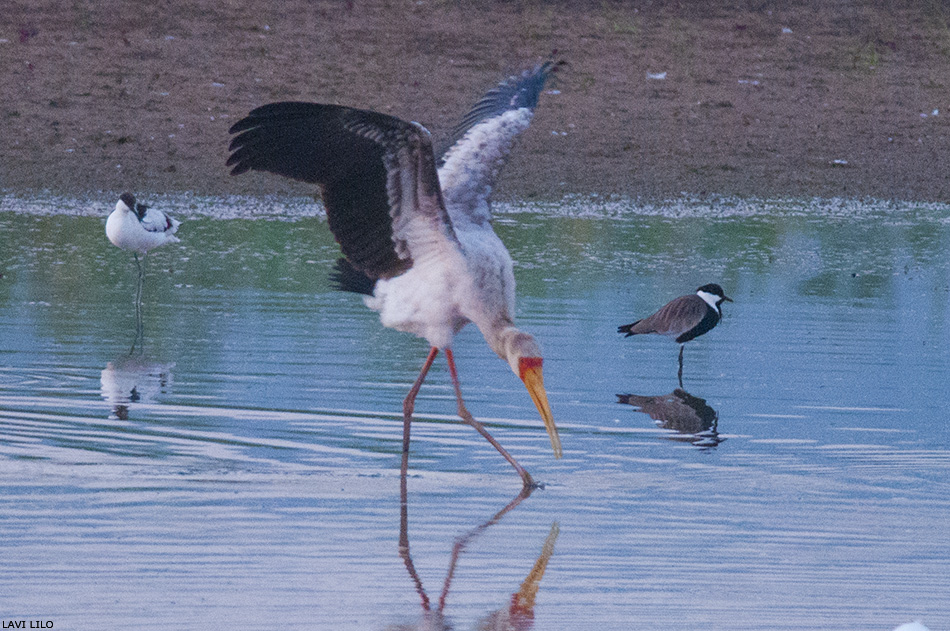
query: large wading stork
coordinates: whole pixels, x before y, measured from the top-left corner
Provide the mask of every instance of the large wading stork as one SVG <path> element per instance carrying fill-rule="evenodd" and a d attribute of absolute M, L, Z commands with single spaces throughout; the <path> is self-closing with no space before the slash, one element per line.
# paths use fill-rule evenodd
<path fill-rule="evenodd" d="M 491 226 L 490 192 L 517 136 L 527 129 L 547 78 L 560 64 L 547 62 L 507 79 L 485 94 L 459 124 L 452 144 L 437 163 L 428 131 L 421 125 L 376 112 L 335 105 L 283 101 L 258 107 L 230 128 L 233 137 L 228 162 L 234 176 L 254 169 L 320 185 L 330 228 L 346 257 L 338 263 L 337 279 L 342 288 L 366 294 L 365 304 L 379 312 L 382 325 L 423 337 L 432 348 L 404 402 L 403 473 L 407 469 L 411 421 L 416 396 L 440 348 L 445 353 L 461 418 L 485 437 L 519 473 L 526 488 L 535 485 L 530 475 L 465 408 L 452 349 L 453 338 L 468 322 L 476 324 L 488 344 L 523 381 L 544 422 L 557 458 L 561 456 L 561 444 L 543 384 L 541 351 L 535 338 L 514 326 L 515 283 L 511 256 Z"/>

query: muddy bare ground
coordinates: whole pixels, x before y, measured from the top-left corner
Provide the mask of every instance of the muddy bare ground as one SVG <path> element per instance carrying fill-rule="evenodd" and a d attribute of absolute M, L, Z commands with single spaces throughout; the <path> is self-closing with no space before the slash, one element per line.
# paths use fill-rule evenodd
<path fill-rule="evenodd" d="M 242 1 L 8 0 L 0 18 L 0 189 L 114 195 L 121 191 L 244 194 L 310 191 L 274 176 L 254 174 L 231 179 L 225 167 L 229 126 L 253 107 L 272 101 L 292 99 L 332 102 L 374 109 L 423 122 L 440 140 L 476 98 L 503 76 L 553 55 L 570 62 L 543 98 L 534 123 L 506 170 L 499 196 L 556 199 L 565 194 L 614 193 L 649 199 L 692 195 L 864 197 L 950 201 L 950 11 L 937 0 L 906 2 L 824 0 L 678 2 L 377 0 L 304 0 Z"/>

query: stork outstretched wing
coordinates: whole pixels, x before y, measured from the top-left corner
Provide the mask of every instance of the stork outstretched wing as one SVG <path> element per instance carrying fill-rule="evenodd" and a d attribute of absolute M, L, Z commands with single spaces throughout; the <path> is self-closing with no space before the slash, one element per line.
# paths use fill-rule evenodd
<path fill-rule="evenodd" d="M 490 220 L 489 198 L 499 172 L 505 163 L 517 136 L 528 128 L 541 93 L 549 77 L 563 62 L 548 61 L 522 73 L 508 78 L 486 93 L 462 119 L 453 134 L 451 143 L 442 155 L 439 173 L 445 203 L 453 220 L 467 219 L 475 223 L 482 223 Z"/>
<path fill-rule="evenodd" d="M 259 107 L 230 128 L 235 135 L 230 146 L 232 153 L 227 162 L 235 175 L 251 170 L 267 171 L 295 179 L 320 185 L 330 228 L 350 264 L 372 279 L 393 277 L 412 267 L 414 251 L 420 251 L 435 240 L 456 240 L 442 197 L 429 133 L 420 125 L 380 113 L 341 106 L 299 102 L 280 102 Z"/>

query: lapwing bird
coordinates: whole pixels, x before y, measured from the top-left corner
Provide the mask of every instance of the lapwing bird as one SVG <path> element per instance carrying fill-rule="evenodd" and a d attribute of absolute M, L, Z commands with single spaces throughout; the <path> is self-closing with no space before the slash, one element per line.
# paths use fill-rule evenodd
<path fill-rule="evenodd" d="M 267 171 L 320 186 L 329 226 L 344 254 L 340 277 L 343 288 L 363 292 L 367 306 L 379 312 L 382 325 L 425 338 L 431 350 L 403 403 L 403 471 L 408 467 L 410 429 L 416 396 L 440 348 L 445 352 L 460 417 L 486 438 L 516 470 L 527 488 L 535 485 L 530 475 L 465 408 L 451 345 L 454 337 L 467 323 L 474 323 L 494 350 L 524 383 L 544 422 L 557 458 L 561 456 L 561 445 L 543 384 L 541 351 L 534 337 L 514 327 L 515 283 L 512 258 L 492 228 L 489 194 L 517 136 L 527 129 L 547 78 L 559 64 L 548 62 L 509 78 L 485 94 L 463 120 L 438 167 L 428 130 L 419 124 L 380 113 L 335 105 L 283 101 L 259 107 L 232 126 L 231 154 L 227 162 L 235 176 L 250 170 Z"/>
<path fill-rule="evenodd" d="M 685 343 L 708 332 L 717 325 L 722 316 L 721 305 L 724 301 L 733 302 L 730 298 L 726 297 L 720 285 L 712 283 L 698 288 L 695 294 L 686 295 L 672 300 L 651 316 L 617 328 L 619 333 L 625 333 L 627 337 L 635 335 L 653 333 L 673 337 L 680 344 L 678 377 L 682 388 L 683 352 Z"/>
<path fill-rule="evenodd" d="M 107 237 L 115 246 L 133 253 L 138 271 L 138 277 L 135 296 L 137 339 L 141 336 L 141 301 L 144 278 L 144 265 L 148 252 L 152 249 L 168 243 L 176 243 L 181 241 L 174 235 L 181 223 L 160 210 L 150 208 L 138 202 L 131 193 L 125 192 L 120 197 L 113 212 L 108 217 L 105 228 Z"/>

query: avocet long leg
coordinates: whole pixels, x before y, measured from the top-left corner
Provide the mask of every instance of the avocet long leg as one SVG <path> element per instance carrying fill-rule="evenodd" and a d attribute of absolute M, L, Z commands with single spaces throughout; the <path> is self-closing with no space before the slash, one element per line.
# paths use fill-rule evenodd
<path fill-rule="evenodd" d="M 140 262 L 137 253 L 133 253 L 138 272 L 137 277 L 135 297 L 135 338 L 130 350 L 130 354 L 134 352 L 136 345 L 143 340 L 144 334 L 144 328 L 142 312 L 142 297 L 144 281 L 144 269 L 147 258 L 147 251 Z"/>
<path fill-rule="evenodd" d="M 136 312 L 136 329 L 132 345 L 129 351 L 129 355 L 134 354 L 137 346 L 139 347 L 140 352 L 142 352 L 144 348 L 144 333 L 143 326 L 141 322 L 141 314 L 138 309 Z"/>
<path fill-rule="evenodd" d="M 137 311 L 140 308 L 144 281 L 144 263 L 148 253 L 143 254 L 142 260 L 140 261 L 137 253 L 133 253 L 137 268 L 137 280 L 135 298 L 135 302 Z"/>

